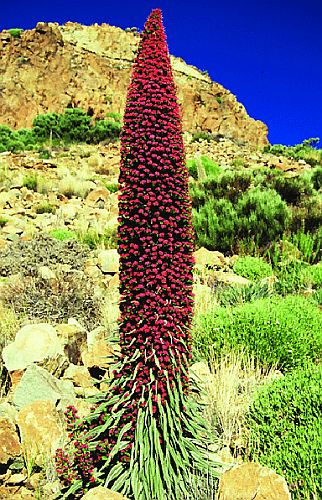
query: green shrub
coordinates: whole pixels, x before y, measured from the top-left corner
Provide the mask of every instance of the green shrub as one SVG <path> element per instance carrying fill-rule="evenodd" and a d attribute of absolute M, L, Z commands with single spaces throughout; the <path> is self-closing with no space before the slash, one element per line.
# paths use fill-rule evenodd
<path fill-rule="evenodd" d="M 74 108 L 67 108 L 64 113 L 59 115 L 58 120 L 58 124 L 61 138 L 67 142 L 87 142 L 89 136 L 91 119 L 82 109 Z"/>
<path fill-rule="evenodd" d="M 208 132 L 202 131 L 197 131 L 199 132 L 195 132 L 192 137 L 191 142 L 199 142 L 203 140 L 210 142 L 214 139 L 212 134 Z"/>
<path fill-rule="evenodd" d="M 8 143 L 10 142 L 13 136 L 13 132 L 10 127 L 4 125 L 0 125 L 0 146 L 2 151 L 9 151 Z"/>
<path fill-rule="evenodd" d="M 276 366 L 283 370 L 290 370 L 297 366 L 303 366 L 307 360 L 313 360 L 320 359 L 322 347 L 322 311 L 303 297 L 299 296 L 288 296 L 267 298 L 230 309 L 220 308 L 214 312 L 199 317 L 195 326 L 194 340 L 197 349 L 207 358 L 213 354 L 219 356 L 227 351 L 243 349 L 254 357 L 260 366 Z"/>
<path fill-rule="evenodd" d="M 189 175 L 195 179 L 200 179 L 217 177 L 220 174 L 221 170 L 220 166 L 212 160 L 206 156 L 202 156 L 198 158 L 191 159 L 187 161 L 187 166 Z"/>
<path fill-rule="evenodd" d="M 320 264 L 313 265 L 306 268 L 303 272 L 303 281 L 306 286 L 312 288 L 318 288 L 322 287 L 322 263 L 318 263 Z"/>
<path fill-rule="evenodd" d="M 31 174 L 30 174 L 23 177 L 23 181 L 22 182 L 23 186 L 30 190 L 35 191 L 37 191 L 38 183 L 38 175 L 35 173 Z"/>
<path fill-rule="evenodd" d="M 236 227 L 238 223 L 238 218 L 235 210 L 232 204 L 229 200 L 221 199 L 217 200 L 211 199 L 198 209 L 193 209 L 193 224 L 196 235 L 196 242 L 198 246 L 205 246 L 212 250 L 217 250 L 222 252 L 226 252 L 230 251 L 234 243 L 236 236 Z"/>
<path fill-rule="evenodd" d="M 237 274 L 253 281 L 256 281 L 269 276 L 273 275 L 273 270 L 270 264 L 266 263 L 263 259 L 257 257 L 247 256 L 242 256 L 244 257 L 239 257 L 233 267 L 233 271 Z"/>
<path fill-rule="evenodd" d="M 216 285 L 214 289 L 214 293 L 216 301 L 219 305 L 224 307 L 241 305 L 246 303 L 253 302 L 259 299 L 270 297 L 273 293 L 272 288 L 266 280 L 255 283 L 251 283 L 243 286 L 237 286 L 221 284 Z"/>
<path fill-rule="evenodd" d="M 6 225 L 8 221 L 8 219 L 3 217 L 0 217 L 0 228 L 4 227 Z"/>
<path fill-rule="evenodd" d="M 64 228 L 59 228 L 51 231 L 50 234 L 51 237 L 61 241 L 64 241 L 72 239 L 76 239 L 77 237 L 76 233 L 68 229 Z"/>
<path fill-rule="evenodd" d="M 21 128 L 20 130 L 14 131 L 12 135 L 13 139 L 21 143 L 22 143 L 23 147 L 22 149 L 32 149 L 36 145 L 37 139 L 31 129 L 23 128 Z"/>
<path fill-rule="evenodd" d="M 300 231 L 297 233 L 291 235 L 290 240 L 296 247 L 300 252 L 302 260 L 310 264 L 314 264 L 320 261 L 322 256 L 322 227 L 318 232 L 312 233 L 305 233 L 304 231 Z"/>
<path fill-rule="evenodd" d="M 281 198 L 288 204 L 297 205 L 306 197 L 310 196 L 313 191 L 311 181 L 307 176 L 302 175 L 294 177 L 287 177 L 282 174 L 275 177 L 270 187 L 280 194 Z"/>
<path fill-rule="evenodd" d="M 20 28 L 13 28 L 8 30 L 9 34 L 14 38 L 20 38 L 22 33 L 24 30 Z"/>
<path fill-rule="evenodd" d="M 89 132 L 90 132 L 86 138 L 87 142 L 91 142 L 95 144 L 100 142 L 109 140 L 111 141 L 115 140 L 120 136 L 121 128 L 121 123 L 111 120 L 97 120 L 94 126 L 91 127 Z"/>
<path fill-rule="evenodd" d="M 37 214 L 49 213 L 54 214 L 56 210 L 55 206 L 54 206 L 47 202 L 43 202 L 45 203 L 40 204 L 35 207 L 35 210 Z"/>
<path fill-rule="evenodd" d="M 308 264 L 302 261 L 295 258 L 289 258 L 281 261 L 275 270 L 275 274 L 277 278 L 277 283 L 276 281 L 275 288 L 276 292 L 282 295 L 294 294 L 299 292 L 305 288 L 305 284 L 304 273 L 308 266 Z"/>
<path fill-rule="evenodd" d="M 203 187 L 206 192 L 212 195 L 215 199 L 224 198 L 229 200 L 235 204 L 240 197 L 248 190 L 251 185 L 253 179 L 251 172 L 247 172 L 225 171 L 221 176 L 217 177 L 213 176 L 212 178 L 206 179 L 203 183 Z"/>
<path fill-rule="evenodd" d="M 319 190 L 321 189 L 322 185 L 322 167 L 320 166 L 314 170 L 314 171 L 312 175 L 312 182 L 314 189 Z"/>
<path fill-rule="evenodd" d="M 322 366 L 310 365 L 294 371 L 282 378 L 260 389 L 251 405 L 247 418 L 247 424 L 250 430 L 250 459 L 256 461 L 275 470 L 285 476 L 292 493 L 292 497 L 297 499 L 312 498 L 322 498 L 321 450 L 322 422 L 321 418 L 322 404 Z"/>
<path fill-rule="evenodd" d="M 322 198 L 320 194 L 315 196 L 311 196 L 303 200 L 300 206 L 293 208 L 292 213 L 292 217 L 290 226 L 290 230 L 295 233 L 300 231 L 309 232 L 316 232 L 321 228 L 322 224 Z"/>
<path fill-rule="evenodd" d="M 118 182 L 106 182 L 105 185 L 106 189 L 112 193 L 114 193 L 118 191 L 119 187 Z"/>
<path fill-rule="evenodd" d="M 291 213 L 285 202 L 281 199 L 280 195 L 273 190 L 262 190 L 258 187 L 252 188 L 245 192 L 236 205 L 236 211 L 239 218 L 240 218 L 239 227 L 240 232 L 239 237 L 247 238 L 253 236 L 259 246 L 263 246 L 281 236 L 288 226 L 291 217 Z"/>
<path fill-rule="evenodd" d="M 33 121 L 32 125 L 34 134 L 38 140 L 42 140 L 49 139 L 50 137 L 54 138 L 61 139 L 61 132 L 59 122 L 59 113 L 49 113 L 47 114 L 41 114 L 36 117 Z"/>

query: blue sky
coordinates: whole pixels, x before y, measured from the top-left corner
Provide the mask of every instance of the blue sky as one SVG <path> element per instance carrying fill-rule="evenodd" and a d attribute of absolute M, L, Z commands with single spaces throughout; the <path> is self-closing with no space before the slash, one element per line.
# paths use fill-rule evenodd
<path fill-rule="evenodd" d="M 310 137 L 322 137 L 322 0 L 233 0 L 217 2 L 213 0 L 105 1 L 62 0 L 37 2 L 17 0 L 13 2 L 6 2 L 1 7 L 0 30 L 14 27 L 31 28 L 39 21 L 52 21 L 63 23 L 69 20 L 86 24 L 100 23 L 104 22 L 124 28 L 135 26 L 141 29 L 151 9 L 158 7 L 162 9 L 170 52 L 203 70 L 207 70 L 212 78 L 234 93 L 252 117 L 263 120 L 268 126 L 270 142 L 292 145 Z"/>

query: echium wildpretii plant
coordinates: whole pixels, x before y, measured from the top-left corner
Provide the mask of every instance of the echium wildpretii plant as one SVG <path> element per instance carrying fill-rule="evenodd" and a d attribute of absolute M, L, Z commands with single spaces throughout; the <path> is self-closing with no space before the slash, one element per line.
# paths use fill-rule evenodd
<path fill-rule="evenodd" d="M 180 115 L 167 45 L 160 10 L 156 9 L 150 14 L 142 34 L 128 92 L 121 141 L 121 164 L 119 182 L 119 235 L 121 311 L 120 326 L 121 361 L 115 371 L 108 394 L 103 397 L 82 427 L 71 409 L 67 412 L 75 421 L 75 437 L 70 433 L 74 448 L 72 455 L 60 450 L 57 456 L 57 469 L 65 482 L 83 490 L 100 482 L 137 500 L 167 500 L 190 497 L 192 470 L 209 473 L 209 465 L 202 440 L 205 436 L 205 426 L 189 393 L 188 367 L 191 356 L 191 343 L 190 330 L 193 308 L 192 280 L 193 257 L 193 232 Z"/>

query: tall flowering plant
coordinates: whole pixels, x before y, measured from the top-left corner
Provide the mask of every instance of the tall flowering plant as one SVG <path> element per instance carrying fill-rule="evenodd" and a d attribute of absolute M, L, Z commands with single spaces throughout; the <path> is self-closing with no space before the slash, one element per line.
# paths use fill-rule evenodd
<path fill-rule="evenodd" d="M 83 487 L 101 482 L 138 500 L 155 500 L 188 498 L 191 484 L 191 467 L 198 471 L 209 468 L 203 452 L 201 440 L 206 432 L 190 393 L 188 367 L 191 356 L 191 343 L 190 330 L 193 307 L 192 280 L 193 256 L 193 234 L 187 172 L 185 161 L 180 114 L 160 9 L 151 12 L 142 33 L 129 87 L 121 137 L 121 163 L 119 181 L 119 234 L 121 313 L 119 323 L 120 330 L 121 360 L 115 370 L 109 392 L 96 405 L 81 434 L 80 424 L 77 419 L 77 443 L 74 458 L 81 443 L 82 461 L 77 467 L 65 463 L 67 454 L 60 451 L 58 464 L 65 478 L 71 478 Z M 91 464 L 84 469 L 83 463 Z"/>

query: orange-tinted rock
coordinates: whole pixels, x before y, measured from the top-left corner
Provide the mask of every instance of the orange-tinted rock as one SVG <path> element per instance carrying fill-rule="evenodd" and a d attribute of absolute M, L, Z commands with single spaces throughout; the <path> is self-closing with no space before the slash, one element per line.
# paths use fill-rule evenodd
<path fill-rule="evenodd" d="M 0 122 L 15 128 L 29 127 L 36 115 L 50 111 L 61 112 L 68 107 L 76 107 L 93 111 L 95 117 L 104 117 L 109 111 L 123 113 L 132 63 L 136 53 L 139 37 L 134 34 L 106 24 L 89 26 L 72 23 L 60 26 L 54 23 L 42 23 L 40 29 L 38 24 L 34 30 L 24 30 L 20 39 L 14 39 L 5 31 L 0 34 L 0 72 L 2 76 L 3 89 L 0 95 Z M 171 59 L 180 102 L 182 106 L 183 128 L 190 131 L 201 129 L 224 135 L 238 141 L 259 145 L 267 144 L 267 127 L 261 122 L 249 117 L 243 105 L 238 102 L 233 94 L 195 68 L 186 64 L 182 59 L 173 57 Z"/>
<path fill-rule="evenodd" d="M 246 463 L 237 466 L 225 472 L 221 477 L 219 484 L 219 491 L 218 500 L 291 500 L 291 496 L 284 478 L 269 468 L 253 463 Z"/>
<path fill-rule="evenodd" d="M 21 452 L 19 437 L 14 423 L 8 419 L 4 418 L 0 418 L 0 464 L 5 464 L 12 458 L 19 456 Z"/>

